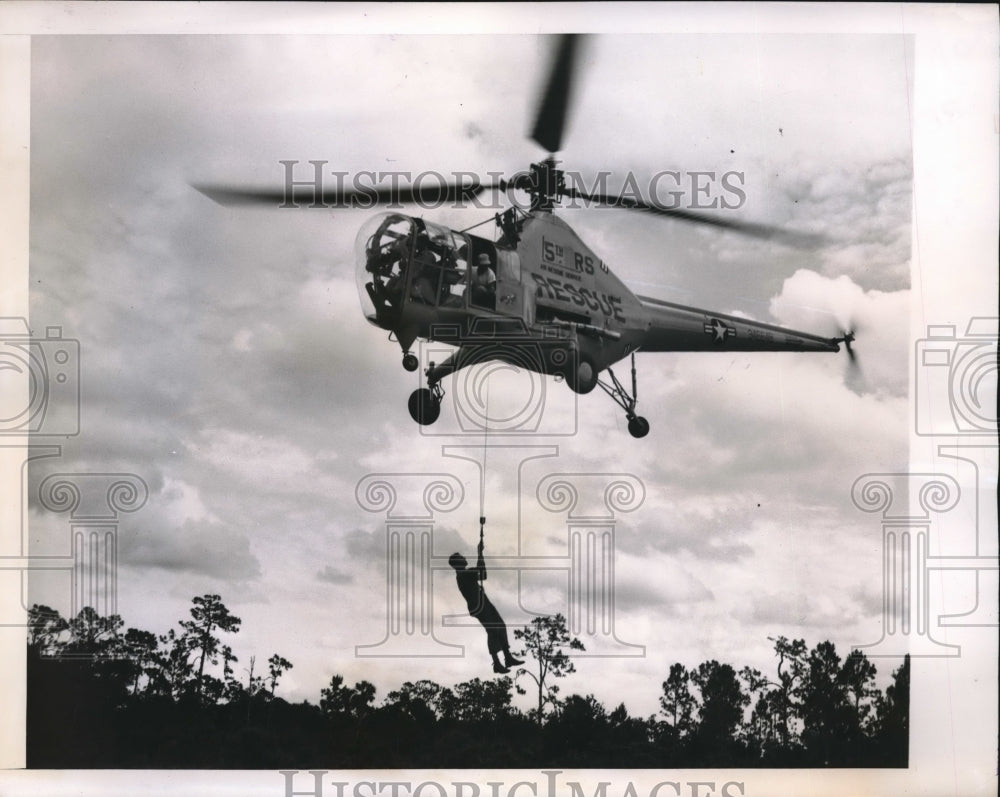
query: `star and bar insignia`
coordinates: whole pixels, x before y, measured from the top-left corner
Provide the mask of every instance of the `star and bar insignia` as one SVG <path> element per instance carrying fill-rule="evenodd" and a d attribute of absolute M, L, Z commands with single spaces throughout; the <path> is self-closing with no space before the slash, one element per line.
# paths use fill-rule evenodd
<path fill-rule="evenodd" d="M 736 337 L 736 330 L 732 327 L 727 326 L 723 321 L 714 318 L 704 325 L 704 332 L 712 336 L 714 343 L 723 343 L 727 337 Z"/>

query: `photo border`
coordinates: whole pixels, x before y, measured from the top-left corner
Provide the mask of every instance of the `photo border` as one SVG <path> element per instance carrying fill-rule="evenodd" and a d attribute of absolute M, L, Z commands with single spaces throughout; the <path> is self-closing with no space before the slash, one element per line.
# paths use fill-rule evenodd
<path fill-rule="evenodd" d="M 9 2 L 0 5 L 0 200 L 0 317 L 29 317 L 27 288 L 30 114 L 30 36 L 109 33 L 498 33 L 578 31 L 599 33 L 666 32 L 748 32 L 898 33 L 915 35 L 912 105 L 914 188 L 910 342 L 915 346 L 933 325 L 954 324 L 961 332 L 972 319 L 996 315 L 997 202 L 997 6 L 788 4 L 570 5 L 345 4 L 336 6 L 251 4 L 236 5 Z M 604 780 L 610 796 L 622 793 L 629 782 L 643 795 L 661 781 L 681 782 L 687 795 L 695 783 L 742 783 L 741 796 L 870 793 L 927 795 L 996 793 L 996 722 L 997 628 L 979 628 L 958 659 L 913 659 L 910 762 L 908 770 L 822 770 L 718 770 L 562 771 L 560 781 L 577 780 L 588 795 Z M 151 788 L 181 794 L 287 794 L 284 776 L 274 771 L 17 771 L 23 766 L 24 658 L 6 653 L 25 646 L 25 629 L 1 628 L 0 686 L 7 717 L 0 734 L 0 792 L 22 794 L 131 794 Z M 521 780 L 545 785 L 547 776 L 534 769 L 448 774 L 447 781 L 507 783 L 502 794 Z M 325 795 L 338 793 L 329 783 L 402 780 L 417 784 L 443 773 L 364 771 L 331 773 Z M 17 510 L 4 513 L 3 541 L 18 537 L 26 487 L 5 477 L 0 504 Z M 910 431 L 911 472 L 936 472 L 942 441 Z M 995 447 L 980 464 L 984 472 L 996 474 Z M 19 441 L 6 438 L 0 452 L 8 456 Z M 994 733 L 982 733 L 983 713 L 993 726 Z M 941 114 L 942 103 L 961 116 Z"/>

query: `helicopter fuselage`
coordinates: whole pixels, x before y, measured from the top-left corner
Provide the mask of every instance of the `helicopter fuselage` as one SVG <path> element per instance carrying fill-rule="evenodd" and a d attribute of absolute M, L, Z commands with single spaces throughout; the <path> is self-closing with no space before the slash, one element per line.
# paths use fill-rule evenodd
<path fill-rule="evenodd" d="M 599 374 L 634 351 L 839 351 L 838 341 L 756 321 L 635 295 L 564 221 L 549 211 L 531 211 L 496 242 L 402 214 L 381 214 L 365 224 L 358 236 L 358 276 L 368 321 L 395 334 L 405 354 L 418 338 L 451 343 L 467 351 L 442 372 L 430 374 L 434 382 L 472 360 L 506 360 L 542 373 L 563 376 L 574 390 L 585 394 L 597 384 Z"/>
<path fill-rule="evenodd" d="M 530 199 L 529 212 L 515 206 L 494 217 L 501 234 L 494 241 L 397 212 L 377 215 L 362 227 L 356 239 L 357 280 L 367 320 L 396 338 L 403 352 L 403 368 L 415 372 L 422 359 L 410 350 L 418 339 L 448 343 L 456 348 L 441 362 L 425 362 L 426 385 L 409 396 L 409 415 L 422 426 L 436 422 L 445 393 L 440 381 L 461 368 L 494 359 L 536 372 L 562 377 L 575 392 L 586 393 L 599 386 L 625 411 L 630 435 L 644 437 L 650 424 L 637 413 L 635 352 L 767 351 L 836 352 L 844 342 L 852 365 L 854 332 L 845 330 L 840 337 L 826 338 L 740 317 L 639 296 L 633 293 L 552 209 L 563 199 L 634 211 L 796 245 L 818 243 L 817 237 L 756 223 L 670 207 L 624 192 L 620 195 L 589 192 L 568 183 L 556 160 L 566 124 L 578 36 L 560 37 L 530 135 L 550 155 L 508 179 L 490 184 L 464 181 L 428 186 L 418 181 L 411 185 L 323 187 L 320 161 L 313 161 L 315 181 L 292 181 L 288 160 L 283 190 L 204 185 L 197 189 L 221 204 L 264 204 L 281 207 L 346 208 L 434 203 L 459 202 L 492 190 L 524 192 Z M 631 355 L 632 392 L 616 376 L 611 366 Z"/>

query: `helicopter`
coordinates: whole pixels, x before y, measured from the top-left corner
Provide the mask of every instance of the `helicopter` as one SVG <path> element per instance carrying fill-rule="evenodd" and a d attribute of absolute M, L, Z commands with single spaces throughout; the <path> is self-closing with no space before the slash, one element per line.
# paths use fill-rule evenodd
<path fill-rule="evenodd" d="M 457 349 L 441 363 L 430 362 L 424 373 L 426 384 L 409 395 L 408 410 L 415 423 L 428 426 L 438 419 L 445 394 L 441 380 L 465 367 L 494 360 L 560 379 L 579 395 L 601 388 L 624 411 L 629 433 L 637 439 L 648 435 L 650 423 L 637 413 L 636 352 L 706 352 L 761 351 L 838 352 L 843 343 L 853 365 L 853 331 L 845 331 L 838 337 L 828 337 L 635 294 L 554 210 L 562 199 L 582 200 L 593 206 L 634 210 L 765 238 L 795 240 L 797 234 L 764 225 L 720 218 L 645 202 L 635 197 L 588 193 L 568 185 L 556 159 L 565 130 L 578 35 L 564 35 L 559 40 L 530 135 L 549 155 L 513 178 L 496 184 L 466 183 L 327 191 L 318 177 L 312 184 L 287 179 L 283 190 L 254 190 L 221 186 L 194 186 L 219 204 L 273 204 L 280 207 L 348 207 L 469 200 L 487 190 L 524 191 L 530 199 L 527 209 L 515 205 L 492 217 L 499 235 L 493 240 L 398 212 L 383 212 L 362 225 L 355 243 L 356 276 L 366 319 L 399 342 L 404 369 L 415 372 L 421 364 L 412 349 L 418 339 L 452 344 Z M 619 380 L 611 366 L 631 357 L 631 385 Z"/>

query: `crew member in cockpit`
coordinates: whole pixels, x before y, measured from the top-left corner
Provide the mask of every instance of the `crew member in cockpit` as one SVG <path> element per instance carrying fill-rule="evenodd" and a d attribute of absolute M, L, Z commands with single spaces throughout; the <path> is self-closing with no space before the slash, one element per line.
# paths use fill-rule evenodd
<path fill-rule="evenodd" d="M 495 307 L 496 275 L 493 269 L 489 253 L 480 253 L 477 258 L 477 269 L 472 280 L 473 302 L 481 306 Z"/>
<path fill-rule="evenodd" d="M 428 240 L 424 234 L 417 237 L 413 259 L 414 274 L 412 284 L 412 294 L 414 299 L 429 304 L 435 304 L 436 296 L 435 287 L 440 281 L 440 272 L 437 267 L 439 258 L 432 251 Z"/>

